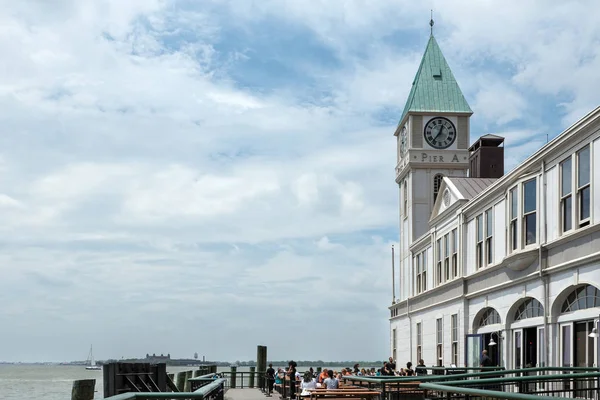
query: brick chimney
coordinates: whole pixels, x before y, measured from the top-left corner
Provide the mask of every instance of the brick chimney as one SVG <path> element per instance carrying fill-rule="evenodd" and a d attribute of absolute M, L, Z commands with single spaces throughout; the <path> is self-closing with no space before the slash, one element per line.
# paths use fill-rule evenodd
<path fill-rule="evenodd" d="M 469 160 L 469 177 L 476 178 L 499 178 L 503 176 L 504 172 L 504 145 L 503 147 L 504 138 L 496 135 L 488 134 L 481 137 L 468 149 L 470 153 Z"/>

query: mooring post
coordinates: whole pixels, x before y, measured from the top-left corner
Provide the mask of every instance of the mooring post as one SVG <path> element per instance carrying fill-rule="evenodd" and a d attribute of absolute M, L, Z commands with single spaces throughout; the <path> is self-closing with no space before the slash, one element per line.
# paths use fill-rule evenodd
<path fill-rule="evenodd" d="M 255 381 L 255 377 L 256 367 L 251 365 L 250 370 L 249 382 L 248 387 L 250 388 L 254 388 Z"/>
<path fill-rule="evenodd" d="M 96 379 L 87 379 L 85 380 L 77 380 L 73 382 L 71 400 L 91 400 L 94 398 L 94 394 Z"/>
<path fill-rule="evenodd" d="M 177 381 L 176 385 L 179 392 L 183 392 L 185 388 L 185 384 L 187 372 L 179 372 L 177 375 Z"/>
<path fill-rule="evenodd" d="M 188 380 L 191 379 L 193 376 L 193 370 L 192 372 L 191 370 L 186 372 L 185 387 L 185 392 L 191 392 L 191 382 Z"/>
<path fill-rule="evenodd" d="M 236 374 L 237 376 L 236 370 L 237 372 L 237 367 L 235 366 L 231 366 L 230 371 L 230 388 L 236 388 Z"/>
<path fill-rule="evenodd" d="M 267 366 L 267 346 L 257 345 L 257 361 L 258 381 L 258 386 L 262 388 L 265 386 L 265 378 Z"/>

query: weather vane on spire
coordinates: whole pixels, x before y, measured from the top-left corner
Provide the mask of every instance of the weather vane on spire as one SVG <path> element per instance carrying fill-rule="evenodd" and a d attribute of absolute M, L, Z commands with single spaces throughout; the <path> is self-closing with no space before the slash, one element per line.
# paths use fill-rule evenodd
<path fill-rule="evenodd" d="M 433 15 L 433 10 L 431 10 L 431 18 L 429 23 L 430 27 L 430 35 L 433 36 L 433 28 L 434 24 Z"/>

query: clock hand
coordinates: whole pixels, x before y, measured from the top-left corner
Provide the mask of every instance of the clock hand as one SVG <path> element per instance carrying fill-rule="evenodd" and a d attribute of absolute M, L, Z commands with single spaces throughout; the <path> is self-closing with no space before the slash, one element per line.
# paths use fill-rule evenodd
<path fill-rule="evenodd" d="M 442 128 L 444 127 L 440 126 L 437 132 L 437 133 L 433 139 L 435 141 L 440 134 L 441 134 L 442 130 Z"/>

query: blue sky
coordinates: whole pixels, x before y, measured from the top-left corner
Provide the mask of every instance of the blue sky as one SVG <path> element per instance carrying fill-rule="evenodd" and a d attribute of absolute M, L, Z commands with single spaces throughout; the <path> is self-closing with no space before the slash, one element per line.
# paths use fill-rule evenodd
<path fill-rule="evenodd" d="M 394 173 L 396 146 L 393 133 L 429 36 L 429 9 L 434 8 L 435 35 L 473 111 L 471 142 L 485 132 L 506 136 L 508 170 L 600 103 L 600 18 L 594 2 L 441 1 L 241 0 L 218 1 L 100 0 L 80 1 L 60 0 L 50 3 L 35 1 L 7 3 L 0 18 L 0 48 L 4 61 L 0 66 L 0 218 L 0 326 L 0 360 L 57 361 L 84 358 L 92 342 L 98 359 L 142 356 L 148 353 L 170 353 L 175 357 L 188 357 L 197 352 L 208 359 L 243 360 L 255 358 L 256 344 L 267 344 L 271 359 L 382 359 L 388 356 L 388 305 L 391 299 L 390 246 L 397 242 L 398 204 Z"/>

